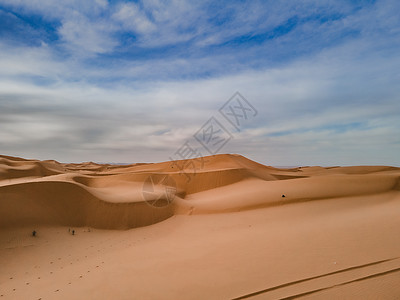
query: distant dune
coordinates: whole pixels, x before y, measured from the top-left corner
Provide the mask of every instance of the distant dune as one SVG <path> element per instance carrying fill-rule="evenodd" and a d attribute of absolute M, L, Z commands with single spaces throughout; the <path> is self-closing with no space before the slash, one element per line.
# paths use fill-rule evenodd
<path fill-rule="evenodd" d="M 277 205 L 330 198 L 389 192 L 399 189 L 399 168 L 379 166 L 363 167 L 337 167 L 331 168 L 311 167 L 287 169 L 279 169 L 259 164 L 239 155 L 217 155 L 205 157 L 203 162 L 195 161 L 196 165 L 191 165 L 189 161 L 181 161 L 176 163 L 187 168 L 182 169 L 169 162 L 151 164 L 113 165 L 102 165 L 91 162 L 76 164 L 64 164 L 53 161 L 42 161 L 0 156 L 0 226 L 43 225 L 90 226 L 95 228 L 124 229 L 149 225 L 163 220 L 177 213 L 211 213 L 242 210 L 257 207 Z M 143 194 L 143 185 L 150 176 L 161 184 L 157 178 L 168 176 L 175 184 L 176 191 L 171 205 L 160 205 L 156 207 L 148 204 Z M 159 197 L 163 197 L 161 187 Z"/>
<path fill-rule="evenodd" d="M 118 294 L 117 299 L 141 299 L 290 299 L 295 296 L 307 299 L 362 299 L 368 295 L 382 299 L 400 296 L 400 237 L 400 168 L 385 166 L 321 167 L 301 167 L 282 169 L 261 165 L 242 156 L 225 154 L 185 161 L 123 165 L 88 163 L 65 164 L 54 161 L 30 160 L 0 155 L 0 261 L 3 267 L 0 271 L 0 295 L 6 299 L 28 299 L 26 295 L 46 296 L 50 299 L 108 299 Z M 99 271 L 95 266 L 105 269 L 83 284 L 72 286 L 72 280 L 78 280 L 85 270 Z M 103 285 L 107 272 L 114 274 L 111 280 L 118 287 Z M 67 228 L 75 228 L 77 235 L 73 241 L 66 232 Z M 38 230 L 37 238 L 29 237 L 30 231 Z M 56 272 L 51 261 L 55 260 L 59 258 Z M 27 262 L 25 266 L 18 265 L 19 258 Z M 61 238 L 60 228 L 67 238 Z M 100 263 L 108 259 L 107 267 Z M 160 288 L 154 289 L 150 282 Z"/>

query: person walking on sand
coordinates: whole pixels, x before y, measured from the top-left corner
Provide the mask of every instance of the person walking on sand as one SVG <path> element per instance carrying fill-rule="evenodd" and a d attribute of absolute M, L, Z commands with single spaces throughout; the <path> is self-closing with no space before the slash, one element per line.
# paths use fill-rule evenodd
<path fill-rule="evenodd" d="M 75 234 L 75 230 L 72 230 L 72 235 L 74 235 Z"/>
<path fill-rule="evenodd" d="M 34 230 L 33 229 L 32 236 L 35 237 L 37 232 Z"/>

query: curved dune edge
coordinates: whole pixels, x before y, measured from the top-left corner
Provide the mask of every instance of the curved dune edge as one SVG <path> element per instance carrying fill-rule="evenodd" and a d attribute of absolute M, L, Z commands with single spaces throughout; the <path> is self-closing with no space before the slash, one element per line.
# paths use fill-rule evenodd
<path fill-rule="evenodd" d="M 228 186 L 224 186 L 216 189 L 197 193 L 179 201 L 179 213 L 185 213 L 195 214 L 208 213 L 232 212 L 263 207 L 282 205 L 307 201 L 357 196 L 386 193 L 391 192 L 400 193 L 400 179 L 399 175 L 358 175 L 346 176 L 328 175 L 321 177 L 291 180 L 290 183 L 286 181 L 275 181 L 267 182 L 257 179 L 249 179 Z"/>
<path fill-rule="evenodd" d="M 100 199 L 92 193 L 76 184 L 68 182 L 32 182 L 16 185 L 0 187 L 1 200 L 0 203 L 0 226 L 5 227 L 9 226 L 46 225 L 77 226 L 75 227 L 87 226 L 95 228 L 112 229 L 125 229 L 150 225 L 166 219 L 173 215 L 173 210 L 171 206 L 167 206 L 160 208 L 154 208 L 143 201 L 139 202 L 117 203 L 107 202 Z"/>
<path fill-rule="evenodd" d="M 86 226 L 97 228 L 112 229 L 126 229 L 150 225 L 164 220 L 176 214 L 198 214 L 228 212 L 314 200 L 392 192 L 400 192 L 400 173 L 399 168 L 381 166 L 353 167 L 309 167 L 286 169 L 279 169 L 259 164 L 239 155 L 216 155 L 203 158 L 202 166 L 195 169 L 179 169 L 170 162 L 150 164 L 117 165 L 92 163 L 64 164 L 54 161 L 42 161 L 0 156 L 0 227 L 11 227 L 39 225 Z M 166 187 L 166 182 L 173 182 L 176 196 L 173 205 L 154 207 L 146 202 L 143 195 L 143 186 L 150 175 L 154 181 L 154 187 L 162 198 Z M 181 161 L 182 165 L 190 166 L 190 161 Z"/>

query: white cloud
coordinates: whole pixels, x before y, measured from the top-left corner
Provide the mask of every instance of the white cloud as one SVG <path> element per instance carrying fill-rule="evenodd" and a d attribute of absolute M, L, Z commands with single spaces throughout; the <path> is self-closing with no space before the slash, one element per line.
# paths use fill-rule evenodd
<path fill-rule="evenodd" d="M 65 46 L 70 49 L 75 53 L 78 53 L 83 56 L 100 53 L 105 53 L 111 51 L 118 43 L 111 35 L 113 30 L 113 26 L 106 22 L 98 20 L 94 23 L 79 13 L 75 12 L 63 21 L 61 26 L 58 31 L 61 38 L 65 43 Z"/>
<path fill-rule="evenodd" d="M 108 3 L 106 0 L 84 1 L 75 0 L 71 1 L 41 0 L 15 0 L 17 1 L 2 0 L 0 4 L 6 5 L 19 10 L 23 13 L 29 15 L 33 14 L 42 16 L 44 20 L 54 22 L 59 22 L 60 24 L 57 29 L 57 33 L 65 48 L 67 50 L 74 55 L 81 57 L 91 56 L 95 54 L 108 52 L 118 45 L 118 41 L 112 36 L 117 27 L 106 17 L 101 16 L 108 10 Z"/>
<path fill-rule="evenodd" d="M 58 20 L 66 17 L 73 12 L 79 12 L 88 16 L 97 16 L 103 12 L 109 7 L 108 0 L 95 0 L 89 1 L 71 0 L 67 1 L 49 0 L 1 0 L 0 4 L 22 10 L 22 12 L 29 14 L 38 14 L 42 15 L 46 19 L 56 19 Z"/>
<path fill-rule="evenodd" d="M 25 137 L 32 147 L 16 154 L 24 156 L 53 157 L 63 161 L 96 159 L 102 161 L 137 161 L 166 160 L 186 139 L 191 137 L 210 116 L 218 114 L 217 109 L 238 89 L 259 110 L 259 116 L 247 124 L 242 133 L 233 132 L 234 138 L 222 151 L 241 153 L 261 162 L 278 165 L 311 164 L 359 164 L 366 163 L 399 164 L 397 152 L 400 142 L 396 136 L 399 129 L 397 96 L 399 91 L 393 88 L 390 73 L 398 67 L 399 60 L 392 60 L 385 65 L 379 57 L 367 57 L 368 65 L 363 61 L 353 61 L 345 55 L 356 45 L 344 47 L 326 51 L 317 58 L 312 58 L 273 70 L 250 71 L 237 75 L 204 80 L 146 83 L 139 91 L 126 85 L 115 89 L 103 89 L 84 82 L 79 84 L 65 83 L 51 88 L 17 84 L 0 86 L 0 94 L 17 94 L 22 90 L 27 95 L 35 95 L 31 102 L 22 101 L 14 103 L 17 116 L 25 115 L 34 118 L 36 134 L 26 135 L 24 123 L 15 118 L 13 135 Z M 62 133 L 53 129 L 60 128 L 72 147 L 76 147 L 78 152 L 60 150 L 59 146 L 51 144 Z M 337 132 L 333 128 L 324 130 L 324 126 L 346 125 L 353 122 L 364 122 L 368 128 L 355 128 Z M 3 134 L 4 149 L 15 149 L 19 142 Z M 38 142 L 48 138 L 49 149 L 43 150 Z M 369 76 L 376 72 L 382 77 L 378 84 Z M 373 91 L 369 99 L 362 98 L 365 89 Z M 269 134 L 288 130 L 284 136 L 269 136 Z M 334 53 L 345 56 L 331 59 Z M 51 111 L 39 113 L 41 108 L 47 108 Z M 349 88 L 347 80 L 355 78 Z M 345 58 L 344 64 L 337 63 Z M 31 111 L 34 106 L 39 112 Z M 47 117 L 55 113 L 53 119 Z M 359 106 L 353 104 L 359 100 Z M 373 153 L 381 153 L 374 157 Z"/>
<path fill-rule="evenodd" d="M 140 8 L 134 3 L 124 3 L 119 6 L 117 10 L 112 16 L 116 21 L 120 22 L 125 29 L 130 30 L 136 33 L 143 34 L 148 34 L 152 32 L 156 29 L 155 25 L 147 18 L 144 11 L 140 10 Z"/>

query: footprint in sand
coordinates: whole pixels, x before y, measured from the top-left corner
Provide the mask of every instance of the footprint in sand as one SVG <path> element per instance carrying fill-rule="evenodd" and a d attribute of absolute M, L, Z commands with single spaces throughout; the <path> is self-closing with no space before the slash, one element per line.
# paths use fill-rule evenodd
<path fill-rule="evenodd" d="M 56 290 L 54 291 L 57 292 L 60 290 L 58 289 Z"/>
<path fill-rule="evenodd" d="M 31 283 L 27 282 L 26 285 L 29 285 Z"/>

